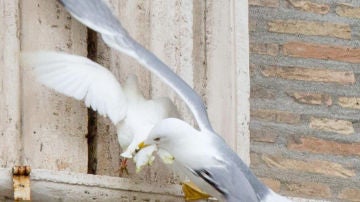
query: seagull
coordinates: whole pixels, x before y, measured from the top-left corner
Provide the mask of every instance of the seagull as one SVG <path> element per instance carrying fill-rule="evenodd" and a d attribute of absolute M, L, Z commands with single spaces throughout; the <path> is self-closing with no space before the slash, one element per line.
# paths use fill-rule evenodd
<path fill-rule="evenodd" d="M 240 158 L 225 142 L 222 137 L 215 132 L 210 123 L 204 103 L 198 94 L 183 80 L 158 58 L 132 38 L 122 26 L 106 4 L 100 0 L 59 0 L 72 16 L 85 25 L 101 34 L 102 38 L 107 45 L 135 59 L 175 91 L 178 95 L 186 104 L 192 113 L 200 130 L 195 129 L 180 119 L 166 119 L 158 123 L 149 135 L 156 141 L 158 137 L 160 142 L 158 146 L 168 151 L 174 158 L 174 163 L 196 183 L 201 188 L 209 192 L 209 194 L 225 200 L 229 202 L 242 201 L 246 202 L 269 201 L 280 202 L 289 200 L 275 193 L 265 185 L 259 181 L 249 168 Z M 174 148 L 168 148 L 170 144 Z M 208 167 L 206 163 L 211 163 Z M 150 141 L 147 143 L 155 143 Z"/>
<path fill-rule="evenodd" d="M 38 81 L 47 87 L 65 95 L 80 100 L 84 100 L 86 106 L 90 107 L 101 115 L 107 116 L 117 128 L 118 141 L 122 149 L 125 150 L 121 155 L 125 158 L 120 169 L 126 170 L 126 162 L 127 158 L 132 158 L 138 148 L 138 144 L 145 139 L 154 125 L 161 120 L 171 117 L 178 117 L 179 115 L 176 107 L 170 99 L 165 97 L 149 100 L 145 99 L 138 88 L 137 77 L 130 74 L 123 88 L 113 74 L 106 68 L 84 57 L 57 52 L 45 52 L 25 53 L 21 53 L 21 62 L 23 67 L 28 67 L 32 68 Z M 153 158 L 151 154 L 156 148 L 149 148 L 143 152 L 137 152 L 135 160 L 137 171 L 140 171 L 141 167 L 152 162 Z M 160 151 L 160 155 L 166 158 L 171 156 L 164 151 Z"/>
<path fill-rule="evenodd" d="M 224 139 L 217 135 L 209 134 L 211 131 L 201 131 L 197 130 L 187 123 L 177 118 L 168 118 L 161 121 L 154 126 L 144 143 L 140 143 L 140 147 L 144 148 L 148 145 L 155 145 L 160 149 L 167 151 L 174 157 L 174 161 L 179 165 L 177 167 L 184 173 L 198 186 L 204 191 L 219 199 L 230 202 L 288 202 L 290 200 L 275 193 L 256 178 L 256 177 L 234 151 L 225 143 Z"/>

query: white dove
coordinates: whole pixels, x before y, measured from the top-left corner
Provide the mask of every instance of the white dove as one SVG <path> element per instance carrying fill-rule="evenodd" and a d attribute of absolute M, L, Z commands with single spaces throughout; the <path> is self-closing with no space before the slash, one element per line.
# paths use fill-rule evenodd
<path fill-rule="evenodd" d="M 49 88 L 53 89 L 58 92 L 78 100 L 84 100 L 86 106 L 91 108 L 100 114 L 109 117 L 113 124 L 116 125 L 119 143 L 124 151 L 121 156 L 128 158 L 132 157 L 140 142 L 145 140 L 153 126 L 162 119 L 170 117 L 178 117 L 177 109 L 170 99 L 165 97 L 156 99 L 147 100 L 143 96 L 138 88 L 136 76 L 132 75 L 128 78 L 123 88 L 112 73 L 107 69 L 100 65 L 84 57 L 56 52 L 38 52 L 34 53 L 21 53 L 21 63 L 23 67 L 31 67 L 34 71 L 38 81 Z M 137 153 L 134 159 L 138 170 L 144 165 L 152 162 L 153 158 L 151 154 L 155 148 L 149 149 Z M 163 151 L 159 151 L 161 156 L 168 160 L 169 155 Z M 123 163 L 126 165 L 126 158 Z"/>

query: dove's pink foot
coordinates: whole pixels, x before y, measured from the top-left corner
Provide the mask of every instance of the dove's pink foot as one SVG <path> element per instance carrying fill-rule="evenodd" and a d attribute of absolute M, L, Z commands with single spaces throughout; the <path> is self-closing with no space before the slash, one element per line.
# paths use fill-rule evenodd
<path fill-rule="evenodd" d="M 120 162 L 119 175 L 121 178 L 124 174 L 125 173 L 127 175 L 129 175 L 127 167 L 127 160 L 129 159 L 125 158 L 122 158 L 124 159 L 120 159 Z"/>

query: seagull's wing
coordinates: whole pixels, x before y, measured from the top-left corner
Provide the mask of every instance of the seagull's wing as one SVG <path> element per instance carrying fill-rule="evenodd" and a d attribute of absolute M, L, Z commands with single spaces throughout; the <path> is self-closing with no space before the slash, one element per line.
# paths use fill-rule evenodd
<path fill-rule="evenodd" d="M 218 169 L 222 167 L 221 166 L 210 168 L 208 172 L 212 174 L 212 178 L 219 184 L 222 184 L 229 190 L 230 196 L 233 199 L 228 201 L 250 201 L 273 202 L 290 202 L 292 201 L 282 196 L 275 193 L 265 185 L 254 175 L 250 169 L 241 159 L 224 141 L 218 137 L 213 137 L 216 144 L 214 145 L 218 152 L 218 156 L 214 158 L 220 163 L 218 164 L 225 167 L 225 172 Z"/>
<path fill-rule="evenodd" d="M 136 59 L 140 63 L 142 64 L 161 79 L 175 91 L 184 101 L 192 112 L 201 130 L 213 131 L 207 115 L 206 108 L 201 98 L 188 84 L 177 75 L 165 64 L 161 60 L 130 37 L 104 2 L 100 0 L 86 0 L 81 1 L 77 0 L 59 0 L 70 13 L 81 22 L 91 28 L 102 34 L 104 41 L 110 46 Z"/>
<path fill-rule="evenodd" d="M 84 100 L 87 107 L 90 107 L 102 115 L 108 116 L 115 125 L 125 117 L 127 110 L 127 102 L 119 83 L 112 73 L 105 68 L 84 57 L 71 55 L 63 53 L 49 52 L 37 52 L 35 53 L 21 53 L 21 60 L 22 66 L 33 68 L 39 82 L 56 91 L 79 100 Z"/>
<path fill-rule="evenodd" d="M 187 167 L 194 175 L 201 178 L 205 182 L 227 199 L 225 200 L 231 202 L 242 201 L 258 201 L 257 195 L 254 190 L 252 186 L 249 182 L 247 178 L 241 170 L 234 164 L 231 162 L 218 161 L 214 160 L 217 161 L 217 165 L 203 165 L 203 167 L 196 169 Z"/>
<path fill-rule="evenodd" d="M 125 30 L 117 19 L 112 13 L 108 6 L 101 0 L 58 0 L 72 15 L 74 17 L 79 21 L 85 25 L 102 34 L 112 35 L 115 33 L 120 33 L 124 35 L 127 34 Z"/>

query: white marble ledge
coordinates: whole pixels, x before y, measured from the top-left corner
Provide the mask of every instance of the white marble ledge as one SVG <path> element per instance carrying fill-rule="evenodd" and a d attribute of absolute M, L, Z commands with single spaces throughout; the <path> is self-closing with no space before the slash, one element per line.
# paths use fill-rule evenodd
<path fill-rule="evenodd" d="M 149 184 L 134 181 L 124 178 L 86 174 L 63 171 L 57 171 L 41 169 L 33 169 L 31 172 L 31 192 L 33 201 L 111 201 L 115 200 L 120 201 L 173 201 L 184 201 L 180 185 L 169 185 Z M 12 185 L 12 172 L 11 168 L 0 168 L 0 201 L 12 201 L 13 192 Z M 317 200 L 298 198 L 289 198 L 295 202 L 329 202 L 324 200 Z M 216 200 L 208 200 L 212 202 Z"/>

